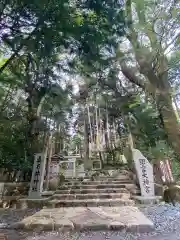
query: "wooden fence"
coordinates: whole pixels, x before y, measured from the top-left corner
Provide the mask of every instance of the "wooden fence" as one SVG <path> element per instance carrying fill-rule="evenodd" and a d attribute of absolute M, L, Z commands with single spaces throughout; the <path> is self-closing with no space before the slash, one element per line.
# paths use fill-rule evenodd
<path fill-rule="evenodd" d="M 166 184 L 174 182 L 174 178 L 172 173 L 172 169 L 171 162 L 169 159 L 164 159 L 166 160 L 160 161 L 157 163 L 153 165 L 154 174 L 155 180 L 155 182 L 160 184 L 163 183 L 161 184 Z"/>

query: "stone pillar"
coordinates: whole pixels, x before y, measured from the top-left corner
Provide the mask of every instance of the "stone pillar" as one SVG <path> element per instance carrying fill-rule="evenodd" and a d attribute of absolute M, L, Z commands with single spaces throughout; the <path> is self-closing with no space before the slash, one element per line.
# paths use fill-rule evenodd
<path fill-rule="evenodd" d="M 0 199 L 1 201 L 3 196 L 4 190 L 4 184 L 5 186 L 4 182 L 1 182 L 0 185 Z"/>
<path fill-rule="evenodd" d="M 73 177 L 76 178 L 76 159 L 74 159 L 73 166 Z"/>
<path fill-rule="evenodd" d="M 149 162 L 138 149 L 133 149 L 132 151 L 137 175 L 139 181 L 141 192 L 142 197 L 153 197 L 155 196 L 154 185 L 154 181 L 153 168 L 151 164 Z"/>
<path fill-rule="evenodd" d="M 41 198 L 41 194 L 43 190 L 43 186 L 45 173 L 46 157 L 46 154 L 42 153 L 38 153 L 40 154 L 36 154 L 35 157 L 33 169 L 30 186 L 29 193 L 29 194 L 28 198 L 33 199 Z"/>

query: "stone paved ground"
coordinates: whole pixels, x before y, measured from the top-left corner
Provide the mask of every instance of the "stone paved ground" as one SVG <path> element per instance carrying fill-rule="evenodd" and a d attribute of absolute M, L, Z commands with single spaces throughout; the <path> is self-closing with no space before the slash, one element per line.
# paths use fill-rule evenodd
<path fill-rule="evenodd" d="M 2 225 L 8 223 L 10 224 L 22 219 L 27 216 L 30 216 L 34 214 L 35 210 L 21 211 L 23 210 L 0 210 L 0 229 L 0 233 L 4 233 L 8 236 L 8 240 L 72 240 L 101 240 L 105 239 L 116 240 L 170 240 L 168 239 L 175 240 L 180 240 L 180 223 L 177 212 L 178 212 L 179 207 L 178 205 L 174 211 L 172 206 L 168 211 L 171 215 L 169 216 L 169 220 L 166 218 L 166 223 L 162 223 L 168 226 L 170 224 L 171 226 L 169 229 L 164 227 L 163 224 L 160 228 L 156 225 L 155 230 L 148 233 L 135 233 L 123 231 L 109 231 L 93 232 L 95 231 L 77 233 L 77 232 L 67 232 L 62 231 L 58 232 L 56 231 L 44 232 L 39 228 L 34 228 L 33 231 L 23 232 L 21 230 L 17 230 L 1 229 L 4 226 Z M 165 222 L 165 218 L 163 220 L 161 214 L 157 211 L 157 216 L 155 216 L 159 218 Z M 169 221 L 170 220 L 172 223 L 172 214 L 174 217 L 175 223 L 171 225 Z M 163 212 L 163 217 L 164 215 L 168 216 L 167 212 Z M 112 217 L 116 217 L 116 211 Z M 151 207 L 147 208 L 152 212 Z M 159 209 L 161 207 L 157 206 L 157 210 Z M 173 226 L 174 224 L 177 225 L 176 227 Z M 82 215 L 81 218 L 82 221 Z"/>
<path fill-rule="evenodd" d="M 11 227 L 27 229 L 31 229 L 51 230 L 87 230 L 110 230 L 114 229 L 119 230 L 126 229 L 130 231 L 138 231 L 142 232 L 147 231 L 151 231 L 153 228 L 153 224 L 137 207 L 131 206 L 123 206 L 119 207 L 92 207 L 84 208 L 86 207 L 66 208 L 42 209 L 34 214 L 25 218 L 21 221 L 12 224 Z"/>

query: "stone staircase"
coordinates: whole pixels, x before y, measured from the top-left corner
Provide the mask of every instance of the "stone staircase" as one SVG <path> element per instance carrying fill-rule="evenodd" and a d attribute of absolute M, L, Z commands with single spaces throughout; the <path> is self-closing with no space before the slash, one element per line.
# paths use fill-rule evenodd
<path fill-rule="evenodd" d="M 154 225 L 139 209 L 135 204 L 132 196 L 140 193 L 131 175 L 128 171 L 117 171 L 117 174 L 110 174 L 106 176 L 101 176 L 93 180 L 92 178 L 76 179 L 66 179 L 64 183 L 54 192 L 47 191 L 42 194 L 42 198 L 38 200 L 29 199 L 29 200 L 22 199 L 22 204 L 25 204 L 29 208 L 39 208 L 39 211 L 29 217 L 24 218 L 22 221 L 15 223 L 12 227 L 17 229 L 21 229 L 34 230 L 35 228 L 40 229 L 43 231 L 60 230 L 67 231 L 72 230 L 79 231 L 100 230 L 98 231 L 113 230 L 120 230 L 144 232 L 152 230 Z"/>
<path fill-rule="evenodd" d="M 132 173 L 126 169 L 119 170 L 104 170 L 100 172 L 89 172 L 89 177 L 81 179 L 66 179 L 55 192 L 49 191 L 42 192 L 42 197 L 39 199 L 27 199 L 23 198 L 19 200 L 21 208 L 39 209 L 36 213 L 23 219 L 22 221 L 16 222 L 11 226 L 12 228 L 29 230 L 40 229 L 43 231 L 61 231 L 59 230 L 68 231 L 93 231 L 120 230 L 140 232 L 145 232 L 152 231 L 154 225 L 152 221 L 147 218 L 135 203 L 134 196 L 139 194 L 139 188 L 137 187 Z"/>
<path fill-rule="evenodd" d="M 134 205 L 135 202 L 132 198 L 133 195 L 138 193 L 138 189 L 134 182 L 131 178 L 129 173 L 126 171 L 118 172 L 118 176 L 104 176 L 98 177 L 98 180 L 93 180 L 89 178 L 79 179 L 66 179 L 63 185 L 59 187 L 59 188 L 53 195 L 48 202 L 48 206 L 52 208 L 65 207 L 87 207 L 110 206 Z"/>

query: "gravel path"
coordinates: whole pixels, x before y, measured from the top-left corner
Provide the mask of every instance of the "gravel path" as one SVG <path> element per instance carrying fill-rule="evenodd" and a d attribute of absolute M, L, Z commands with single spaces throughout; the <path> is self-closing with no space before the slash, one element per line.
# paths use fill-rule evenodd
<path fill-rule="evenodd" d="M 49 233 L 34 234 L 26 233 L 20 233 L 15 231 L 7 230 L 3 230 L 2 233 L 4 233 L 8 236 L 8 240 L 72 240 L 122 240 L 180 240 L 180 236 L 179 233 L 167 233 L 154 235 L 138 235 L 140 236 L 129 234 L 130 233 L 114 232 L 99 232 L 83 233 L 79 234 L 75 233 L 71 234 L 62 234 L 53 232 Z"/>
<path fill-rule="evenodd" d="M 0 232 L 4 232 L 9 236 L 8 240 L 72 240 L 102 240 L 106 239 L 115 240 L 170 240 L 168 239 L 175 240 L 180 240 L 180 204 L 177 204 L 175 208 L 171 205 L 165 204 L 159 204 L 161 205 L 148 206 L 140 207 L 141 211 L 154 222 L 155 226 L 155 231 L 147 234 L 146 233 L 142 234 L 138 233 L 135 234 L 123 232 L 97 232 L 75 233 L 59 233 L 55 232 L 38 234 L 38 230 L 36 229 L 36 233 L 28 233 L 18 232 L 13 230 L 1 229 Z M 0 226 L 3 227 L 3 224 L 9 223 L 15 221 L 19 218 L 21 219 L 25 216 L 33 214 L 34 210 L 23 211 L 13 210 L 0 210 Z"/>

